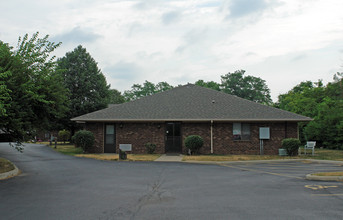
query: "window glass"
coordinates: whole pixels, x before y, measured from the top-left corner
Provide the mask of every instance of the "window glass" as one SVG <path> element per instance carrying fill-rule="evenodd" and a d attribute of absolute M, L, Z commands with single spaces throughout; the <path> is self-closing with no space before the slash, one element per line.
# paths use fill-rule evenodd
<path fill-rule="evenodd" d="M 250 124 L 242 124 L 242 140 L 250 140 Z"/>
<path fill-rule="evenodd" d="M 106 125 L 106 134 L 114 134 L 114 125 Z"/>
<path fill-rule="evenodd" d="M 241 140 L 241 123 L 233 123 L 233 139 L 236 140 Z"/>
<path fill-rule="evenodd" d="M 233 140 L 250 140 L 250 124 L 240 123 L 233 123 Z"/>

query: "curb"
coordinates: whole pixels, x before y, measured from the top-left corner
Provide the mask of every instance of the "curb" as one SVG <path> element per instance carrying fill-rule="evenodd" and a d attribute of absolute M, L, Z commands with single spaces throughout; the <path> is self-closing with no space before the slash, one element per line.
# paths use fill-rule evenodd
<path fill-rule="evenodd" d="M 211 164 L 232 164 L 253 163 L 264 163 L 283 162 L 302 161 L 306 161 L 320 163 L 339 164 L 343 165 L 343 161 L 336 161 L 324 160 L 306 159 L 277 159 L 273 160 L 250 160 L 232 161 L 190 161 L 181 161 L 183 162 L 188 163 L 192 163 Z"/>
<path fill-rule="evenodd" d="M 307 180 L 323 181 L 343 181 L 343 176 L 318 176 L 311 174 L 307 174 L 306 177 Z"/>
<path fill-rule="evenodd" d="M 18 175 L 20 172 L 20 171 L 15 164 L 14 164 L 10 161 L 14 167 L 14 169 L 10 171 L 3 173 L 0 174 L 0 180 L 2 180 L 6 179 L 11 178 Z"/>

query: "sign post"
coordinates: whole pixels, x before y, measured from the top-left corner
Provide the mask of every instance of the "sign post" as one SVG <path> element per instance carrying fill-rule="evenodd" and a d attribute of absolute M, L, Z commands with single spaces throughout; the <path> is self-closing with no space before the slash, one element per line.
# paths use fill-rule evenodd
<path fill-rule="evenodd" d="M 263 139 L 264 140 L 269 140 L 270 138 L 270 128 L 268 127 L 260 127 L 259 130 L 260 147 L 260 155 L 264 155 Z"/>

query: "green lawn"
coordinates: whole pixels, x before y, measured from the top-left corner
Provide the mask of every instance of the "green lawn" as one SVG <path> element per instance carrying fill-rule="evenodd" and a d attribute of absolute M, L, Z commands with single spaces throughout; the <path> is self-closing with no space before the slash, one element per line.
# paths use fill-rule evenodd
<path fill-rule="evenodd" d="M 82 154 L 83 152 L 84 151 L 80 148 L 77 148 L 73 145 L 69 143 L 64 144 L 63 142 L 57 142 L 56 149 L 54 143 L 53 145 L 49 145 L 49 142 L 36 142 L 39 144 L 43 144 L 47 145 L 56 151 L 67 155 L 71 155 L 73 156 L 77 154 Z"/>

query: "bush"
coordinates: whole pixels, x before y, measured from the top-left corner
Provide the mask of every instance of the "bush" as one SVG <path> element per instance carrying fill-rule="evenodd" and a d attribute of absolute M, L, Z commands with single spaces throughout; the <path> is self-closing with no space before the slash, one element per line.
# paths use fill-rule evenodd
<path fill-rule="evenodd" d="M 59 140 L 64 142 L 65 144 L 65 141 L 68 141 L 70 137 L 70 132 L 64 129 L 64 130 L 59 131 L 58 134 Z"/>
<path fill-rule="evenodd" d="M 82 148 L 84 152 L 88 152 L 89 149 L 93 147 L 95 140 L 93 133 L 89 131 L 83 130 L 79 130 L 81 131 L 76 132 L 74 136 L 72 138 L 73 143 L 77 146 L 75 147 L 80 147 Z"/>
<path fill-rule="evenodd" d="M 204 142 L 201 136 L 195 135 L 191 135 L 187 137 L 186 136 L 185 142 L 185 146 L 190 150 L 192 151 L 190 152 L 198 153 L 200 149 L 203 145 Z"/>
<path fill-rule="evenodd" d="M 150 143 L 146 143 L 145 146 L 148 154 L 153 154 L 154 153 L 156 148 L 156 144 Z"/>
<path fill-rule="evenodd" d="M 301 143 L 299 139 L 293 138 L 287 138 L 282 140 L 282 148 L 285 149 L 286 149 L 288 155 L 290 156 L 294 156 L 298 154 L 298 150 L 301 145 Z"/>

